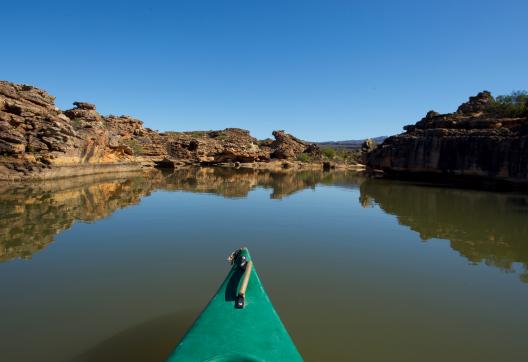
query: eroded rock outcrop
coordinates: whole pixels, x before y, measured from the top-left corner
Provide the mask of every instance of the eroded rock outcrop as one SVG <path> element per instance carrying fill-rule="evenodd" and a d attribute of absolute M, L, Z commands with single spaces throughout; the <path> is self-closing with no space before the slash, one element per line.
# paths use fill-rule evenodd
<path fill-rule="evenodd" d="M 506 117 L 493 111 L 491 105 L 493 98 L 489 92 L 483 91 L 460 106 L 456 113 L 442 114 L 431 111 L 421 120 L 414 125 L 404 127 L 405 133 L 390 137 L 367 155 L 367 165 L 372 168 L 381 169 L 390 174 L 422 175 L 435 174 L 463 176 L 524 183 L 528 182 L 528 117 L 525 115 L 517 117 Z"/>
<path fill-rule="evenodd" d="M 269 154 L 258 146 L 258 141 L 250 135 L 247 130 L 235 128 L 228 128 L 221 131 L 172 132 L 167 132 L 167 151 L 170 158 L 188 160 L 203 164 L 212 164 L 228 162 L 253 162 L 269 160 Z"/>
<path fill-rule="evenodd" d="M 274 131 L 275 141 L 258 141 L 244 129 L 230 128 L 219 131 L 173 132 L 159 132 L 144 127 L 143 122 L 130 116 L 105 116 L 98 113 L 95 104 L 84 102 L 74 102 L 74 108 L 62 111 L 55 106 L 53 97 L 43 90 L 30 86 L 0 81 L 0 180 L 13 180 L 31 178 L 48 178 L 89 174 L 113 171 L 128 171 L 144 167 L 176 167 L 192 164 L 210 165 L 210 164 L 267 162 L 273 159 L 295 160 L 300 154 L 320 155 L 318 147 L 304 142 L 282 131 Z"/>
<path fill-rule="evenodd" d="M 271 132 L 275 139 L 269 145 L 271 157 L 279 159 L 295 159 L 301 154 L 305 153 L 310 155 L 319 156 L 321 155 L 318 145 L 307 143 L 281 130 Z"/>
<path fill-rule="evenodd" d="M 82 102 L 74 102 L 75 108 L 63 112 L 54 105 L 54 97 L 35 87 L 0 81 L 0 179 L 44 178 L 95 173 L 104 170 L 105 166 L 114 166 L 111 170 L 124 170 L 137 168 L 140 160 L 126 143 L 127 136 L 134 133 L 137 127 L 142 128 L 141 123 L 133 124 L 120 119 L 119 126 L 99 114 L 93 104 Z"/>

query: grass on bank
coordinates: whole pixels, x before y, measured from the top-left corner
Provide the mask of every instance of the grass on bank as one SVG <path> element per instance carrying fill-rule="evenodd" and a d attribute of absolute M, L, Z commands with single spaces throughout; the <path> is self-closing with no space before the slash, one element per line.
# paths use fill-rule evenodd
<path fill-rule="evenodd" d="M 314 157 L 313 157 L 306 153 L 302 153 L 297 156 L 297 161 L 304 162 L 306 162 L 315 161 Z"/>
<path fill-rule="evenodd" d="M 334 162 L 350 164 L 355 164 L 359 163 L 360 159 L 360 154 L 361 154 L 360 150 L 354 150 L 343 148 L 327 146 L 321 149 L 323 160 L 334 161 Z"/>
<path fill-rule="evenodd" d="M 321 155 L 320 157 L 304 153 L 298 155 L 296 160 L 303 162 L 328 161 L 339 163 L 352 164 L 358 164 L 360 156 L 360 151 L 356 150 L 352 150 L 343 148 L 337 148 L 329 146 L 321 147 Z"/>

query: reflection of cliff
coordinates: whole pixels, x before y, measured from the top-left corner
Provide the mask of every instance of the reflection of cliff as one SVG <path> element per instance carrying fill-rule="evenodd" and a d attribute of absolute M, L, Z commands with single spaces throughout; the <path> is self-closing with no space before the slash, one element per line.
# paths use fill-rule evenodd
<path fill-rule="evenodd" d="M 492 193 L 422 186 L 383 180 L 368 180 L 360 185 L 361 196 L 360 201 L 363 205 L 369 204 L 372 200 L 388 213 L 396 215 L 400 224 L 409 226 L 413 230 L 419 233 L 422 239 L 439 238 L 450 240 L 452 248 L 472 262 L 484 262 L 506 271 L 513 271 L 513 263 L 518 262 L 523 264 L 526 272 L 520 277 L 528 283 L 528 195 Z"/>
<path fill-rule="evenodd" d="M 64 179 L 51 182 L 41 182 L 30 185 L 0 185 L 0 262 L 17 257 L 27 258 L 53 241 L 53 237 L 60 232 L 71 227 L 76 220 L 89 222 L 105 218 L 120 208 L 135 204 L 152 189 L 145 179 L 139 176 L 130 175 L 115 179 L 109 179 L 109 175 Z"/>
<path fill-rule="evenodd" d="M 252 169 L 242 169 L 236 170 L 225 168 L 188 168 L 175 171 L 164 178 L 163 188 L 169 190 L 182 190 L 192 192 L 212 193 L 231 198 L 244 197 L 252 190 L 257 187 L 272 189 L 271 199 L 280 199 L 306 188 L 312 188 L 319 184 L 331 184 L 356 185 L 362 180 L 354 172 L 338 172 L 306 171 L 275 171 Z"/>
<path fill-rule="evenodd" d="M 354 174 L 345 172 L 325 173 L 319 171 L 303 172 L 273 172 L 253 169 L 233 170 L 222 168 L 188 168 L 165 174 L 156 171 L 145 178 L 142 173 L 122 174 L 117 178 L 108 174 L 46 181 L 28 184 L 0 184 L 0 262 L 19 257 L 28 259 L 34 253 L 51 243 L 55 235 L 71 227 L 76 220 L 87 222 L 92 222 L 109 216 L 118 209 L 138 203 L 142 197 L 158 189 L 211 193 L 231 198 L 244 197 L 256 187 L 271 188 L 271 198 L 282 198 L 304 188 L 313 187 L 318 183 L 335 183 L 356 185 L 358 179 Z"/>

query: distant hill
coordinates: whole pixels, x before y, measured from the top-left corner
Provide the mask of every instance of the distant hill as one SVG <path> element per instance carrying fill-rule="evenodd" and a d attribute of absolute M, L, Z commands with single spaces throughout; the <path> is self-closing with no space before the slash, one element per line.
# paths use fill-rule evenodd
<path fill-rule="evenodd" d="M 339 148 L 355 149 L 359 149 L 363 143 L 366 139 L 362 139 L 360 140 L 351 140 L 335 141 L 317 142 L 313 142 L 316 144 L 323 147 L 328 146 Z M 372 139 L 378 144 L 383 142 L 387 137 L 388 136 L 380 136 L 378 137 L 373 137 Z"/>

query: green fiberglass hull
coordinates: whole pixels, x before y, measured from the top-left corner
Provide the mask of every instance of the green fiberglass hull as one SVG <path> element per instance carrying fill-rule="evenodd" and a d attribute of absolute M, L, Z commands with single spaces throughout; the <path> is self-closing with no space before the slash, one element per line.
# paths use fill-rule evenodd
<path fill-rule="evenodd" d="M 245 294 L 245 300 L 244 307 L 239 309 L 235 305 L 244 277 L 245 270 L 235 262 L 220 288 L 166 361 L 299 361 L 303 360 L 271 303 L 254 268 L 249 268 L 248 272 L 249 280 Z M 239 250 L 238 257 L 245 257 L 248 263 L 251 259 L 246 248 Z"/>

